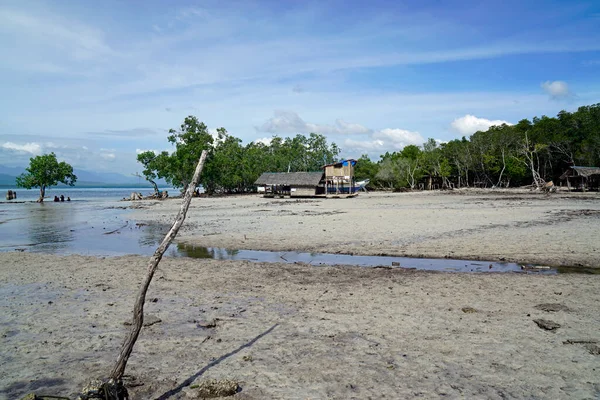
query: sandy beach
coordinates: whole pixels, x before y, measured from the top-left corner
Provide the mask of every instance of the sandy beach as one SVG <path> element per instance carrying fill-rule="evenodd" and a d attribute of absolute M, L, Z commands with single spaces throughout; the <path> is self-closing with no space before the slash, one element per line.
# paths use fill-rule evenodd
<path fill-rule="evenodd" d="M 556 265 L 600 267 L 600 193 L 562 193 L 549 195 L 522 190 L 457 190 L 449 192 L 379 193 L 362 193 L 354 199 L 270 199 L 254 195 L 220 198 L 194 198 L 186 222 L 176 241 L 202 246 L 236 249 L 299 251 L 364 255 L 383 255 L 507 261 Z M 136 220 L 170 224 L 179 209 L 179 200 L 139 203 L 133 205 L 141 208 L 132 215 Z"/>
<path fill-rule="evenodd" d="M 133 399 L 175 399 L 198 398 L 191 385 L 207 379 L 233 379 L 242 387 L 233 399 L 377 399 L 382 398 L 591 399 L 600 398 L 600 275 L 569 274 L 547 275 L 504 273 L 459 274 L 342 266 L 314 267 L 309 265 L 164 258 L 147 295 L 146 313 L 151 324 L 143 329 L 128 365 L 126 382 Z M 561 193 L 550 196 L 519 191 L 456 191 L 449 193 L 362 194 L 354 199 L 266 199 L 254 196 L 194 199 L 178 241 L 201 246 L 237 249 L 286 250 L 373 255 L 377 254 L 499 260 L 575 266 L 600 267 L 600 195 L 593 193 Z M 74 395 L 89 379 L 108 376 L 127 331 L 135 296 L 149 258 L 138 256 L 110 257 L 62 256 L 8 252 L 0 254 L 0 329 L 2 344 L 0 352 L 0 398 L 14 399 L 27 393 Z M 170 223 L 180 204 L 178 200 L 132 203 L 132 216 L 136 221 Z M 539 327 L 535 320 L 549 320 L 560 326 L 549 331 Z"/>

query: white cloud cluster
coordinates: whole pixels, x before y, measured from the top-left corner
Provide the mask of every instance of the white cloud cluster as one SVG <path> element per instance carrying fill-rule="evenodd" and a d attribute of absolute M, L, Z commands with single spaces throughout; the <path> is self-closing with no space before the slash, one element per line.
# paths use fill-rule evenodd
<path fill-rule="evenodd" d="M 275 111 L 275 115 L 257 129 L 258 131 L 269 132 L 275 134 L 298 133 L 305 134 L 311 132 L 327 135 L 342 135 L 346 137 L 343 143 L 343 153 L 348 156 L 357 157 L 365 153 L 375 156 L 388 151 L 393 152 L 401 149 L 408 145 L 421 145 L 424 141 L 423 137 L 417 132 L 396 128 L 387 128 L 379 130 L 374 130 L 357 123 L 350 123 L 337 118 L 334 125 L 315 124 L 306 122 L 296 113 L 292 111 Z M 269 144 L 271 140 L 270 138 L 260 138 L 253 142 Z M 335 142 L 335 137 L 331 140 Z"/>
<path fill-rule="evenodd" d="M 421 145 L 426 141 L 419 133 L 402 129 L 385 128 L 381 130 L 375 131 L 370 135 L 370 140 L 362 140 L 346 139 L 344 142 L 344 153 L 351 153 L 355 158 L 365 153 L 371 155 L 378 155 L 382 153 L 398 151 L 409 145 Z"/>
<path fill-rule="evenodd" d="M 264 138 L 259 138 L 254 140 L 253 142 L 259 144 L 257 143 L 261 143 L 267 146 L 268 146 L 271 144 L 272 140 L 272 138 L 266 137 L 262 137 Z"/>
<path fill-rule="evenodd" d="M 541 84 L 541 88 L 553 99 L 558 99 L 568 97 L 572 94 L 571 93 L 569 87 L 567 83 L 563 81 L 546 81 Z"/>
<path fill-rule="evenodd" d="M 340 119 L 335 120 L 335 125 L 317 124 L 307 123 L 296 113 L 292 111 L 276 110 L 273 117 L 260 126 L 256 128 L 258 131 L 276 134 L 283 134 L 296 133 L 305 134 L 313 132 L 320 134 L 337 134 L 342 135 L 369 134 L 371 130 L 359 124 L 346 122 Z"/>
<path fill-rule="evenodd" d="M 42 146 L 38 143 L 34 142 L 22 144 L 22 145 L 11 142 L 6 142 L 2 144 L 2 148 L 4 149 L 22 153 L 29 153 L 33 155 L 40 155 L 42 152 Z"/>
<path fill-rule="evenodd" d="M 460 118 L 455 119 L 451 124 L 451 128 L 462 135 L 469 135 L 474 133 L 478 131 L 484 131 L 488 130 L 492 126 L 499 126 L 503 124 L 512 125 L 510 122 L 502 120 L 491 120 L 483 118 L 479 118 L 473 115 L 468 114 Z"/>

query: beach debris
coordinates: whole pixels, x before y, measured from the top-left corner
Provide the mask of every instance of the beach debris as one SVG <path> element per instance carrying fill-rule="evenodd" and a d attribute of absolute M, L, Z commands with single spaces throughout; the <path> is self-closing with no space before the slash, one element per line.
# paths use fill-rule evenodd
<path fill-rule="evenodd" d="M 552 312 L 563 311 L 567 312 L 571 310 L 566 306 L 562 304 L 554 303 L 545 303 L 543 304 L 539 304 L 534 307 L 534 308 L 547 312 Z"/>
<path fill-rule="evenodd" d="M 537 319 L 532 321 L 538 325 L 539 328 L 550 331 L 553 331 L 561 327 L 561 325 L 553 321 L 542 319 Z"/>
<path fill-rule="evenodd" d="M 214 328 L 218 325 L 217 324 L 218 319 L 213 319 L 212 321 L 203 323 L 197 323 L 197 327 L 208 329 Z"/>
<path fill-rule="evenodd" d="M 599 346 L 596 344 L 590 343 L 588 343 L 584 345 L 584 349 L 585 347 L 591 355 L 600 355 L 600 346 Z"/>
<path fill-rule="evenodd" d="M 546 182 L 541 188 L 542 191 L 548 193 L 553 193 L 557 191 L 557 187 L 554 185 L 553 181 L 548 181 L 550 182 Z"/>
<path fill-rule="evenodd" d="M 128 400 L 129 396 L 127 390 L 123 384 L 122 380 L 117 381 L 110 379 L 105 381 L 96 379 L 89 382 L 82 390 L 76 400 L 106 399 Z"/>
<path fill-rule="evenodd" d="M 212 379 L 190 386 L 190 388 L 195 390 L 189 394 L 194 395 L 201 399 L 233 396 L 235 394 L 239 391 L 240 387 L 238 383 L 232 380 L 218 380 Z"/>
<path fill-rule="evenodd" d="M 478 312 L 475 308 L 471 307 L 463 307 L 461 309 L 463 313 L 476 313 Z"/>
<path fill-rule="evenodd" d="M 130 195 L 130 200 L 134 201 L 135 200 L 142 200 L 143 198 L 142 194 L 138 192 L 132 192 Z"/>
<path fill-rule="evenodd" d="M 396 267 L 400 267 L 400 262 L 392 262 L 392 266 Z"/>
<path fill-rule="evenodd" d="M 573 339 L 569 339 L 565 341 L 563 341 L 563 344 L 567 345 L 568 344 L 597 344 L 598 342 L 598 340 L 582 339 L 584 340 Z"/>
<path fill-rule="evenodd" d="M 568 339 L 570 340 L 563 341 L 563 344 L 569 345 L 572 344 L 580 344 L 592 355 L 600 355 L 600 346 L 598 346 L 598 340 L 589 340 L 583 339 L 585 340 Z"/>

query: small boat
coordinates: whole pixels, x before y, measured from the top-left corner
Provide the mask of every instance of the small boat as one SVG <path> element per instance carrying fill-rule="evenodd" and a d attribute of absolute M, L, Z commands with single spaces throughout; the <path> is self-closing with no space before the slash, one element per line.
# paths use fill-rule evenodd
<path fill-rule="evenodd" d="M 367 186 L 370 182 L 370 179 L 366 179 L 364 180 L 355 182 L 355 187 L 354 185 L 355 191 L 363 190 L 366 191 L 366 184 Z"/>

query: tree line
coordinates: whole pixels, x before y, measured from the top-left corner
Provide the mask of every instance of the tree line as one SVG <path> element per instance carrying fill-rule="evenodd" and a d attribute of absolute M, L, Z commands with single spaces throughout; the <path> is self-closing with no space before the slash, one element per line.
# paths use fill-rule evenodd
<path fill-rule="evenodd" d="M 386 153 L 375 163 L 364 154 L 358 161 L 355 172 L 357 179 L 370 178 L 372 186 L 395 189 L 405 188 L 458 187 L 505 187 L 529 185 L 540 186 L 551 180 L 555 181 L 571 166 L 600 166 L 600 104 L 579 107 L 575 112 L 560 111 L 556 117 L 534 117 L 531 121 L 525 118 L 514 125 L 491 126 L 487 131 L 479 131 L 470 136 L 443 143 L 430 139 L 421 146 L 410 145 L 397 152 Z"/>
<path fill-rule="evenodd" d="M 292 138 L 273 137 L 269 144 L 254 142 L 242 146 L 242 140 L 229 134 L 225 128 L 218 128 L 215 137 L 209 132 L 207 126 L 194 116 L 188 116 L 178 130 L 171 129 L 167 140 L 174 148 L 172 152 L 165 151 L 158 153 L 147 151 L 138 154 L 137 159 L 143 166 L 142 174 L 154 187 L 155 192 L 159 192 L 156 179 L 161 178 L 173 187 L 186 189 L 190 182 L 194 168 L 203 150 L 208 150 L 208 155 L 200 182 L 207 194 L 222 193 L 242 193 L 256 190 L 254 183 L 263 172 L 287 172 L 318 171 L 323 165 L 337 161 L 340 151 L 335 143 L 329 144 L 325 136 L 311 132 L 308 136 L 298 134 Z"/>
<path fill-rule="evenodd" d="M 531 185 L 539 186 L 550 180 L 556 180 L 571 165 L 600 166 L 600 104 L 580 107 L 576 112 L 560 111 L 556 117 L 543 116 L 520 120 L 516 125 L 491 126 L 487 131 L 479 131 L 470 136 L 442 143 L 430 138 L 422 146 L 410 145 L 399 151 L 387 152 L 374 162 L 365 154 L 359 158 L 355 171 L 357 180 L 370 179 L 372 188 L 401 189 L 459 187 L 505 187 Z M 326 137 L 317 133 L 284 138 L 276 136 L 267 144 L 254 142 L 243 146 L 241 140 L 229 134 L 225 128 L 218 128 L 216 136 L 211 135 L 206 125 L 193 116 L 188 116 L 178 130 L 170 130 L 167 140 L 175 147 L 172 152 L 165 151 L 158 153 L 146 151 L 138 155 L 137 160 L 144 166 L 143 175 L 158 190 L 155 180 L 163 177 L 172 187 L 186 188 L 193 174 L 193 167 L 205 148 L 209 154 L 201 181 L 206 193 L 241 193 L 255 190 L 254 182 L 264 172 L 284 172 L 317 171 L 324 165 L 338 160 L 340 149 L 335 143 L 328 143 Z"/>

